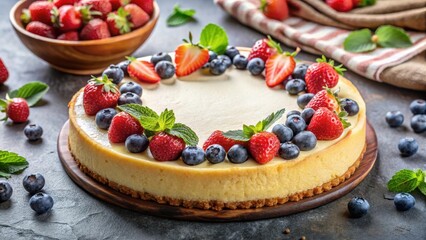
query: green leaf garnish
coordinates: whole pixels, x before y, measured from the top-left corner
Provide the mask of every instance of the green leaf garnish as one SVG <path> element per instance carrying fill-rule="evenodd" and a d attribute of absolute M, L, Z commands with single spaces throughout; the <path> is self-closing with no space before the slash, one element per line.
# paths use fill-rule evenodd
<path fill-rule="evenodd" d="M 18 155 L 18 154 L 11 152 L 0 150 L 0 177 L 9 178 L 12 174 L 16 174 L 21 172 L 26 168 L 28 167 L 28 163 L 24 157 Z"/>
<path fill-rule="evenodd" d="M 364 29 L 360 30 L 351 32 L 345 40 L 343 44 L 344 48 L 346 51 L 359 53 L 360 52 L 365 52 L 373 50 L 376 48 L 376 44 L 372 41 L 372 34 L 370 30 L 368 29 Z"/>
<path fill-rule="evenodd" d="M 49 90 L 49 86 L 46 84 L 41 82 L 35 81 L 34 82 L 30 82 L 24 85 L 18 89 L 10 92 L 8 94 L 10 98 L 22 98 L 26 99 L 27 102 L 30 107 L 35 105 L 47 92 Z"/>
<path fill-rule="evenodd" d="M 378 43 L 381 47 L 390 48 L 405 48 L 413 45 L 410 38 L 408 34 L 401 28 L 396 27 L 388 25 L 387 25 L 379 27 L 376 31 L 375 34 L 378 38 L 377 44 Z"/>
<path fill-rule="evenodd" d="M 426 182 L 422 181 L 424 182 L 421 182 L 418 186 L 419 191 L 424 195 L 426 196 Z"/>
<path fill-rule="evenodd" d="M 226 33 L 224 29 L 219 26 L 215 24 L 211 24 L 206 25 L 203 29 L 200 36 L 200 45 L 207 48 L 212 51 L 220 55 L 225 53 L 226 49 L 228 45 L 228 38 Z"/>
<path fill-rule="evenodd" d="M 172 13 L 167 19 L 167 25 L 170 26 L 178 26 L 186 23 L 191 21 L 195 21 L 194 17 L 193 16 L 195 15 L 196 11 L 192 9 L 181 9 L 179 5 L 175 5 Z"/>
<path fill-rule="evenodd" d="M 199 140 L 198 136 L 196 134 L 192 129 L 185 125 L 181 123 L 175 123 L 171 129 L 167 131 L 170 134 L 179 137 L 183 139 L 187 145 L 191 146 L 195 146 L 198 144 Z"/>
<path fill-rule="evenodd" d="M 424 178 L 423 171 L 421 170 L 414 171 L 406 169 L 403 169 L 394 174 L 394 175 L 388 183 L 387 186 L 389 191 L 394 192 L 411 192 L 417 188 L 421 182 L 424 182 Z"/>

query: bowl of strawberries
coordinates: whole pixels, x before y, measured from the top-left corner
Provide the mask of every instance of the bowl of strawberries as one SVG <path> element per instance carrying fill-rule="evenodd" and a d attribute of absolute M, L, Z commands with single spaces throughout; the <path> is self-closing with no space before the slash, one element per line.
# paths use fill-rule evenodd
<path fill-rule="evenodd" d="M 47 62 L 54 68 L 64 72 L 81 75 L 96 74 L 101 72 L 109 65 L 123 60 L 125 56 L 129 56 L 141 46 L 150 35 L 156 24 L 159 16 L 159 6 L 152 0 L 55 0 L 51 1 L 43 0 L 21 0 L 16 3 L 10 12 L 10 21 L 16 33 L 25 46 L 37 56 Z"/>

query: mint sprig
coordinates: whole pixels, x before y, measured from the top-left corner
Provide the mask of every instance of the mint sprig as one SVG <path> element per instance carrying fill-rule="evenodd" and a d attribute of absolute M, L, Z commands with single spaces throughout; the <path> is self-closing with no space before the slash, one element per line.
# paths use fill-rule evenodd
<path fill-rule="evenodd" d="M 360 52 L 366 52 L 371 51 L 375 49 L 379 46 L 385 48 L 404 48 L 412 46 L 412 42 L 408 34 L 404 30 L 404 29 L 388 25 L 383 25 L 385 26 L 381 26 L 376 30 L 374 36 L 369 29 L 363 29 L 351 32 L 344 41 L 343 46 L 346 51 L 359 53 Z"/>
<path fill-rule="evenodd" d="M 46 84 L 42 82 L 36 81 L 33 82 L 30 82 L 24 85 L 18 89 L 12 91 L 8 93 L 9 98 L 24 98 L 27 102 L 30 107 L 34 106 L 48 91 L 50 87 Z"/>
<path fill-rule="evenodd" d="M 195 21 L 194 14 L 195 16 L 196 11 L 193 9 L 181 9 L 179 5 L 177 3 L 174 7 L 173 12 L 168 16 L 167 21 L 167 25 L 170 26 L 178 26 L 186 23 L 191 21 Z"/>
<path fill-rule="evenodd" d="M 228 138 L 235 140 L 242 141 L 249 141 L 251 137 L 252 136 L 257 133 L 267 130 L 269 128 L 277 121 L 281 118 L 285 111 L 285 109 L 281 109 L 276 112 L 271 114 L 267 117 L 261 121 L 257 122 L 256 125 L 243 125 L 243 129 L 241 130 L 233 130 L 225 132 L 224 133 L 223 135 Z"/>
<path fill-rule="evenodd" d="M 6 151 L 0 150 L 0 177 L 6 178 L 10 178 L 11 174 L 17 174 L 23 171 L 29 165 L 25 158 L 15 153 Z"/>
<path fill-rule="evenodd" d="M 181 123 L 175 123 L 175 114 L 172 110 L 165 109 L 162 113 L 158 114 L 153 110 L 148 107 L 137 104 L 127 104 L 119 106 L 118 107 L 120 110 L 126 112 L 135 118 L 138 119 L 141 125 L 144 129 L 147 136 L 150 137 L 159 132 L 165 132 L 183 139 L 187 145 L 191 146 L 195 146 L 199 143 L 199 138 L 193 130 L 187 126 Z"/>
<path fill-rule="evenodd" d="M 394 174 L 394 176 L 389 181 L 387 185 L 389 191 L 394 192 L 411 192 L 415 190 L 417 188 L 425 195 L 426 195 L 426 191 L 425 172 L 420 169 L 416 170 L 414 170 L 402 169 Z"/>
<path fill-rule="evenodd" d="M 224 29 L 219 26 L 215 24 L 209 23 L 211 24 L 206 25 L 203 29 L 200 36 L 200 45 L 201 45 L 216 53 L 220 55 L 225 53 L 226 49 L 228 45 L 228 38 L 226 33 Z"/>

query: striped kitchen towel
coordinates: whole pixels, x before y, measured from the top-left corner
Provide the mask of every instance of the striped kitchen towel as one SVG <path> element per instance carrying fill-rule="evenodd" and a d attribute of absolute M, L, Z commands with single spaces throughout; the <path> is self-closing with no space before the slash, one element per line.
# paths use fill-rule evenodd
<path fill-rule="evenodd" d="M 414 45 L 410 47 L 402 49 L 386 48 L 380 48 L 368 53 L 353 53 L 345 51 L 342 45 L 344 40 L 351 31 L 307 21 L 298 17 L 291 17 L 281 22 L 265 17 L 258 9 L 260 1 L 250 0 L 215 0 L 216 4 L 243 23 L 265 34 L 268 34 L 279 40 L 285 44 L 294 47 L 299 47 L 305 51 L 316 54 L 323 54 L 340 62 L 353 71 L 367 78 L 381 82 L 386 82 L 398 86 L 418 90 L 426 91 L 426 58 L 424 58 L 426 49 L 426 34 L 419 32 L 408 32 Z M 401 66 L 403 66 L 405 73 L 401 75 Z"/>

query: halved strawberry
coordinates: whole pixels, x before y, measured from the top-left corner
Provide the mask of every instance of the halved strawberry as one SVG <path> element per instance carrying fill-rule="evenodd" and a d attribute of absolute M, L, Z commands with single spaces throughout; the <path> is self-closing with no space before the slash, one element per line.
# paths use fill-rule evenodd
<path fill-rule="evenodd" d="M 299 47 L 294 53 L 283 52 L 279 44 L 275 42 L 268 36 L 270 40 L 267 44 L 278 51 L 276 53 L 270 56 L 266 62 L 265 67 L 265 77 L 266 83 L 268 87 L 274 87 L 280 84 L 292 74 L 294 69 L 296 65 L 294 57 L 300 51 Z"/>
<path fill-rule="evenodd" d="M 185 43 L 178 46 L 175 51 L 176 76 L 180 77 L 185 76 L 190 74 L 201 68 L 205 64 L 209 61 L 209 54 L 207 49 L 203 47 L 198 44 L 192 44 L 192 35 L 190 32 L 189 37 L 189 42 L 186 40 L 184 40 Z"/>
<path fill-rule="evenodd" d="M 150 62 L 142 60 L 139 60 L 133 57 L 129 57 L 127 58 L 130 62 L 130 63 L 127 68 L 129 74 L 131 78 L 132 78 L 139 81 L 149 83 L 158 83 L 161 79 L 156 72 L 153 64 Z"/>
<path fill-rule="evenodd" d="M 332 111 L 339 111 L 339 100 L 337 97 L 337 91 L 333 92 L 329 88 L 325 88 L 325 89 L 320 91 L 314 95 L 314 96 L 309 102 L 306 106 L 306 108 L 311 108 L 315 110 L 318 110 L 319 108 L 324 107 Z"/>

